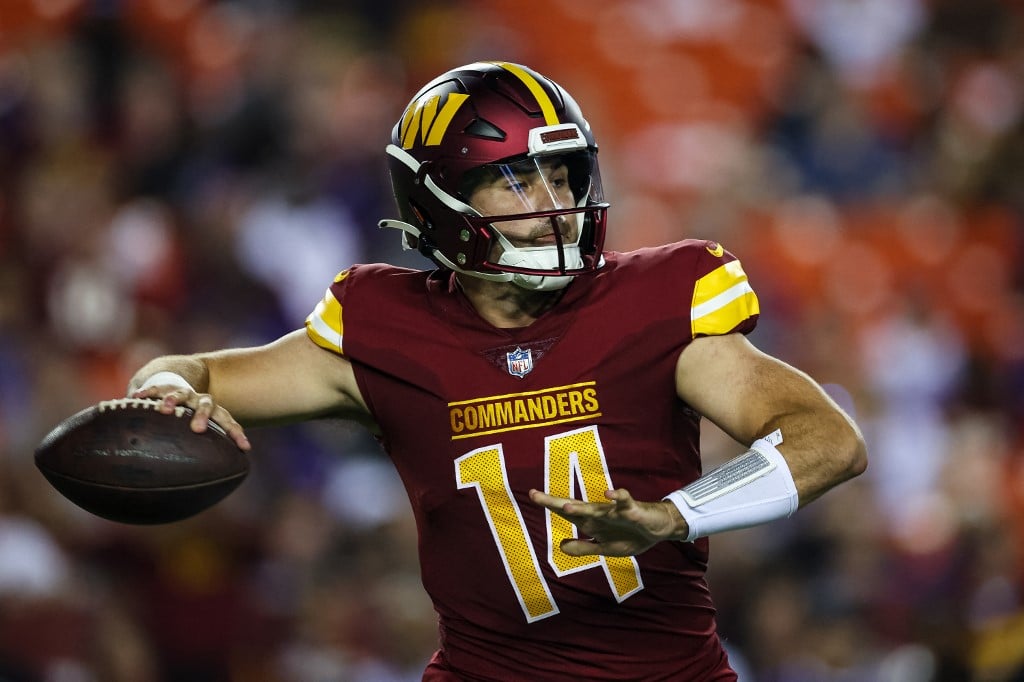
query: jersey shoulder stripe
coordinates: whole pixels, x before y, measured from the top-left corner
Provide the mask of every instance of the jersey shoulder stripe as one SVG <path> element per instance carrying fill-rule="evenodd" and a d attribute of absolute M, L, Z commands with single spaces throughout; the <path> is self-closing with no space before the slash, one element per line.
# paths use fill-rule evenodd
<path fill-rule="evenodd" d="M 342 306 L 331 288 L 327 288 L 324 296 L 307 318 L 305 322 L 306 331 L 311 340 L 319 346 L 344 356 L 343 347 L 344 326 Z M 335 285 L 347 277 L 349 270 L 344 270 L 334 280 Z"/>
<path fill-rule="evenodd" d="M 691 332 L 694 337 L 705 335 L 717 335 L 729 333 L 746 320 L 759 314 L 759 303 L 739 260 L 732 259 L 727 261 L 696 280 L 691 307 Z"/>

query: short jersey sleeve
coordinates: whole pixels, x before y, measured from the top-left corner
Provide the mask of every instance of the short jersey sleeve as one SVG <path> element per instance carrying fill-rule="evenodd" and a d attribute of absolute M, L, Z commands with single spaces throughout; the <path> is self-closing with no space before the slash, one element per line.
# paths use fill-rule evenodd
<path fill-rule="evenodd" d="M 693 337 L 728 334 L 734 332 L 748 333 L 755 327 L 759 312 L 758 299 L 739 260 L 716 242 L 703 242 L 703 247 L 698 252 L 694 285 L 690 311 L 691 333 Z"/>
<path fill-rule="evenodd" d="M 331 286 L 326 289 L 324 296 L 311 313 L 306 317 L 305 326 L 308 335 L 313 342 L 322 347 L 340 355 L 344 355 L 343 344 L 344 333 L 343 310 L 342 302 L 351 270 L 347 269 L 340 272 L 335 278 Z"/>

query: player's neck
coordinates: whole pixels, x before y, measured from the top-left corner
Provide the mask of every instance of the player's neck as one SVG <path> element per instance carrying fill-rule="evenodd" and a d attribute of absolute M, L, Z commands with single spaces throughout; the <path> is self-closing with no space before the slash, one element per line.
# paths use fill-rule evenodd
<path fill-rule="evenodd" d="M 551 291 L 531 291 L 509 282 L 495 282 L 469 276 L 457 276 L 459 287 L 482 318 L 492 325 L 499 328 L 516 328 L 528 326 L 558 302 L 565 290 Z"/>

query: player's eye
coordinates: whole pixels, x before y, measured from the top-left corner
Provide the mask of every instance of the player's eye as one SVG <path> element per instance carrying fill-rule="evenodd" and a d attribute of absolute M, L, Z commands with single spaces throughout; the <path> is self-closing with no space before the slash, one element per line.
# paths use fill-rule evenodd
<path fill-rule="evenodd" d="M 567 167 L 563 165 L 554 170 L 550 175 L 548 181 L 552 186 L 560 188 L 565 186 L 569 183 L 568 171 Z"/>

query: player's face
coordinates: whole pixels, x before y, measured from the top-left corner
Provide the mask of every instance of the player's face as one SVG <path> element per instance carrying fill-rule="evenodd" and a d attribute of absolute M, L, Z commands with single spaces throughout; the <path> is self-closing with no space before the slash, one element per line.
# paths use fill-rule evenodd
<path fill-rule="evenodd" d="M 575 201 L 570 186 L 568 168 L 559 157 L 544 160 L 532 159 L 521 163 L 499 166 L 500 172 L 491 175 L 474 189 L 469 197 L 469 203 L 484 216 L 502 216 L 574 207 Z M 510 221 L 497 221 L 493 224 L 516 248 L 548 246 L 556 243 L 554 232 L 556 224 L 563 242 L 575 242 L 577 235 L 577 221 L 562 215 L 555 218 L 541 217 Z"/>

